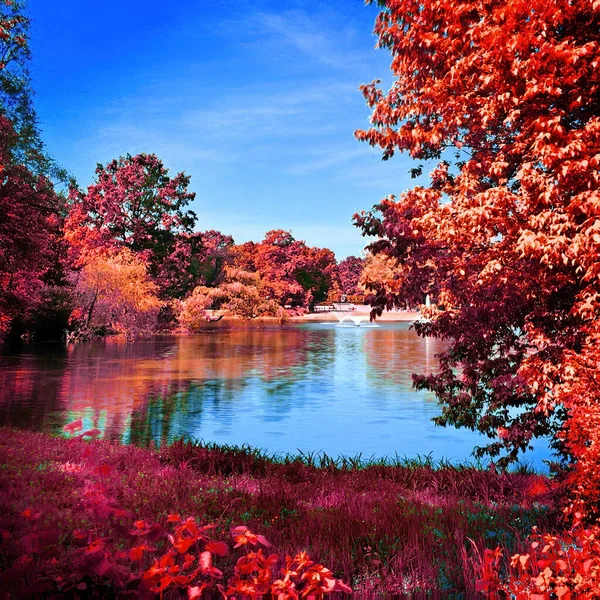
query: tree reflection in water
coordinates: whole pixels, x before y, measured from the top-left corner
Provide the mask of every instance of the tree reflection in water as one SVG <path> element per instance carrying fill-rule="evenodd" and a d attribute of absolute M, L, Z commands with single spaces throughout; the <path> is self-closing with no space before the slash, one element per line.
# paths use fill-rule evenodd
<path fill-rule="evenodd" d="M 435 429 L 430 420 L 439 410 L 432 396 L 412 390 L 411 373 L 435 370 L 435 355 L 442 347 L 439 341 L 419 339 L 407 324 L 382 325 L 378 328 L 347 328 L 313 325 L 278 328 L 218 329 L 191 336 L 166 336 L 132 342 L 107 340 L 65 348 L 42 349 L 29 346 L 17 354 L 0 356 L 0 424 L 58 433 L 71 420 L 83 416 L 85 427 L 98 427 L 106 438 L 144 445 L 151 441 L 161 444 L 183 435 L 224 443 L 247 443 L 274 451 L 325 451 L 331 454 L 422 454 L 447 448 L 449 439 L 460 452 L 456 458 L 466 458 L 479 439 L 471 433 Z"/>
<path fill-rule="evenodd" d="M 82 344 L 65 349 L 57 345 L 52 352 L 29 346 L 24 353 L 0 358 L 0 417 L 2 424 L 37 430 L 56 431 L 73 415 L 85 415 L 92 420 L 102 419 L 104 436 L 119 440 L 131 428 L 130 441 L 136 443 L 163 440 L 170 437 L 171 423 L 175 415 L 184 420 L 187 414 L 199 415 L 204 400 L 208 398 L 220 405 L 234 403 L 240 392 L 254 380 L 274 383 L 267 391 L 274 395 L 275 387 L 281 391 L 307 372 L 306 363 L 309 356 L 327 351 L 328 345 L 307 340 L 311 332 L 298 328 L 284 329 L 244 329 L 209 332 L 194 336 L 167 336 L 131 342 L 113 339 Z"/>
<path fill-rule="evenodd" d="M 364 336 L 362 340 L 364 345 L 364 353 L 368 362 L 367 375 L 374 385 L 391 381 L 401 387 L 412 386 L 412 373 L 426 374 L 438 372 L 438 361 L 436 357 L 447 345 L 444 341 L 432 338 L 419 338 L 414 331 L 406 327 L 402 328 L 383 328 L 378 336 Z M 427 396 L 434 401 L 434 395 Z M 402 368 L 397 367 L 402 364 Z"/>

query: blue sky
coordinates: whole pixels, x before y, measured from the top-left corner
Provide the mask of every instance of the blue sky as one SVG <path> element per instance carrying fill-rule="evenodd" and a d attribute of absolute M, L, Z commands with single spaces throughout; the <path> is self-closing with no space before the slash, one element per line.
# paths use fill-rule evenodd
<path fill-rule="evenodd" d="M 353 139 L 354 129 L 368 126 L 369 111 L 357 87 L 377 77 L 390 84 L 389 53 L 374 49 L 373 25 L 377 8 L 364 6 L 362 0 L 279 0 L 181 0 L 171 3 L 155 1 L 30 0 L 32 61 L 31 70 L 43 136 L 51 154 L 85 186 L 92 182 L 95 165 L 127 153 L 152 152 L 161 157 L 171 172 L 185 171 L 192 177 L 191 188 L 198 195 L 192 207 L 199 216 L 198 230 L 217 229 L 234 236 L 236 242 L 261 239 L 265 232 L 273 228 L 291 229 L 296 238 L 334 250 L 338 259 L 361 252 L 365 242 L 351 222 L 353 212 L 369 208 L 385 196 L 411 187 L 409 158 L 397 156 L 383 163 L 378 151 Z"/>

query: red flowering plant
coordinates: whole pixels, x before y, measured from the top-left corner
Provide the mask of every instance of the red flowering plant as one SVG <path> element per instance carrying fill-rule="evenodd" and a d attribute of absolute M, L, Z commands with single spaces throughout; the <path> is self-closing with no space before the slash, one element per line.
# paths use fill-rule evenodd
<path fill-rule="evenodd" d="M 282 578 L 273 581 L 273 571 L 279 560 L 277 554 L 265 555 L 262 548 L 253 551 L 248 548 L 260 545 L 267 548 L 272 545 L 261 535 L 255 535 L 243 525 L 232 529 L 232 537 L 236 543 L 235 548 L 242 547 L 246 548 L 246 555 L 241 557 L 237 562 L 234 573 L 224 594 L 228 597 L 232 596 L 239 597 L 259 598 L 269 594 L 278 598 L 296 598 L 319 597 L 333 592 L 352 593 L 351 588 L 333 576 L 330 570 L 322 565 L 314 563 L 306 552 L 300 552 L 294 557 L 286 556 L 285 567 L 281 569 Z"/>
<path fill-rule="evenodd" d="M 66 443 L 83 446 L 75 460 L 59 464 L 55 472 L 79 482 L 79 499 L 74 507 L 78 523 L 87 525 L 68 531 L 58 531 L 35 506 L 25 507 L 11 526 L 0 521 L 0 557 L 4 562 L 9 555 L 15 558 L 9 565 L 0 562 L 0 586 L 7 594 L 26 595 L 84 592 L 112 594 L 135 592 L 143 597 L 161 596 L 199 598 L 207 594 L 254 598 L 275 594 L 281 599 L 324 595 L 334 591 L 350 593 L 350 588 L 333 577 L 330 571 L 321 565 L 315 565 L 304 552 L 292 560 L 288 555 L 282 579 L 275 581 L 275 571 L 281 560 L 276 552 L 266 556 L 262 550 L 272 546 L 263 535 L 254 533 L 244 526 L 234 527 L 231 531 L 234 548 L 245 552 L 233 566 L 228 558 L 230 545 L 217 539 L 215 523 L 201 524 L 193 517 L 169 514 L 164 525 L 139 518 L 131 524 L 134 512 L 122 508 L 118 500 L 121 484 L 119 471 L 101 456 L 97 443 L 84 443 L 81 438 L 91 432 L 86 431 Z M 65 431 L 75 435 L 84 428 L 83 419 L 77 419 L 65 427 Z M 233 567 L 233 576 L 224 580 L 224 571 Z"/>

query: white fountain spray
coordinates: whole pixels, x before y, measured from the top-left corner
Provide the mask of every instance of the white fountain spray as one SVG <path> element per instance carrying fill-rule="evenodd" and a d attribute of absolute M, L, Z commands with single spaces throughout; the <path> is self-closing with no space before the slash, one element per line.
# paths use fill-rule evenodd
<path fill-rule="evenodd" d="M 347 326 L 343 324 L 348 320 L 351 320 L 355 326 L 360 327 L 362 322 L 368 323 L 368 317 L 362 316 L 346 315 L 342 317 L 336 312 L 333 314 L 335 314 L 338 320 L 338 326 Z M 374 324 L 370 324 L 369 322 L 368 326 L 377 326 Z"/>

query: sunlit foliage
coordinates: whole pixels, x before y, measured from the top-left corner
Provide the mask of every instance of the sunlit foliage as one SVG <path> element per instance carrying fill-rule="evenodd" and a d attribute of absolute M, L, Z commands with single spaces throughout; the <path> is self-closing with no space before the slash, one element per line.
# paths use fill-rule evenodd
<path fill-rule="evenodd" d="M 235 248 L 235 264 L 244 270 L 258 272 L 265 283 L 269 297 L 283 305 L 307 307 L 324 300 L 336 277 L 337 266 L 334 255 L 330 250 L 307 246 L 305 242 L 296 240 L 290 232 L 281 230 L 268 231 L 261 243 L 247 243 Z"/>
<path fill-rule="evenodd" d="M 162 302 L 156 297 L 157 287 L 149 278 L 145 263 L 126 247 L 111 252 L 102 250 L 91 252 L 86 256 L 84 265 L 74 275 L 74 284 L 77 307 L 71 316 L 71 323 L 73 330 L 70 341 L 104 335 L 111 332 L 132 336 L 154 332 L 157 314 Z"/>
<path fill-rule="evenodd" d="M 449 339 L 449 349 L 440 356 L 440 375 L 416 376 L 417 387 L 434 391 L 442 404 L 442 415 L 436 422 L 478 429 L 495 440 L 479 453 L 508 453 L 497 462 L 506 465 L 537 436 L 552 435 L 556 446 L 571 463 L 563 477 L 566 532 L 556 535 L 533 533 L 528 551 L 513 556 L 507 578 L 502 576 L 502 551 L 488 549 L 482 557 L 479 589 L 492 598 L 594 598 L 600 595 L 598 534 L 600 454 L 598 450 L 600 341 L 600 102 L 600 2 L 584 0 L 550 2 L 511 0 L 500 2 L 385 0 L 375 28 L 380 46 L 390 50 L 395 80 L 387 93 L 375 82 L 362 88 L 372 113 L 370 130 L 356 132 L 358 138 L 382 149 L 384 160 L 401 150 L 422 161 L 437 160 L 427 185 L 384 199 L 374 212 L 354 217 L 364 233 L 378 236 L 370 251 L 396 261 L 394 285 L 371 284 L 375 312 L 406 302 L 421 302 L 423 294 L 430 294 L 435 303 L 416 327 L 421 333 Z"/>
<path fill-rule="evenodd" d="M 373 284 L 375 310 L 423 302 L 424 294 L 430 294 L 436 305 L 418 331 L 452 340 L 448 350 L 441 357 L 439 375 L 416 379 L 418 387 L 434 391 L 443 405 L 439 422 L 477 429 L 494 439 L 484 451 L 495 456 L 505 450 L 510 461 L 536 436 L 555 435 L 577 400 L 597 404 L 599 387 L 590 375 L 598 366 L 600 210 L 600 136 L 598 4 L 586 0 L 550 2 L 496 2 L 391 0 L 384 2 L 375 29 L 381 47 L 390 50 L 395 80 L 387 93 L 374 83 L 362 88 L 372 112 L 372 128 L 355 133 L 358 138 L 382 149 L 385 160 L 400 150 L 419 160 L 438 160 L 427 187 L 420 186 L 383 200 L 375 212 L 355 216 L 363 232 L 379 237 L 370 247 L 372 254 L 389 256 L 399 264 L 393 288 Z"/>
<path fill-rule="evenodd" d="M 199 286 L 195 288 L 191 295 L 181 302 L 178 318 L 180 324 L 185 330 L 194 331 L 202 328 L 203 323 L 225 316 L 239 317 L 243 319 L 254 319 L 260 317 L 278 317 L 280 321 L 286 322 L 286 313 L 283 307 L 277 302 L 269 297 L 267 284 L 263 281 L 258 273 L 245 271 L 232 267 L 226 269 L 223 283 L 215 287 Z"/>

